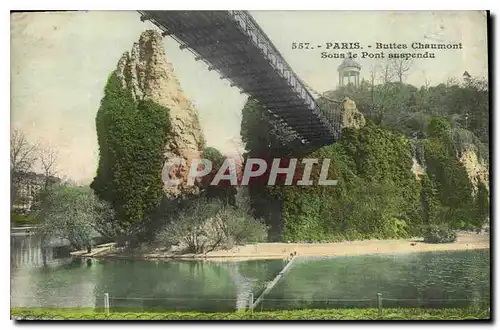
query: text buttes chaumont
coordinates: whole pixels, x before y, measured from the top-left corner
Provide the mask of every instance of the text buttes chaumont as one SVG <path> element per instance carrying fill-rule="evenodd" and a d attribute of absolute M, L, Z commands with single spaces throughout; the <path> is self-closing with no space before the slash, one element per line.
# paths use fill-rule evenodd
<path fill-rule="evenodd" d="M 412 49 L 463 49 L 462 43 L 430 43 L 412 42 L 409 46 Z M 377 49 L 409 49 L 407 44 L 393 43 L 381 43 L 377 42 L 374 47 Z"/>

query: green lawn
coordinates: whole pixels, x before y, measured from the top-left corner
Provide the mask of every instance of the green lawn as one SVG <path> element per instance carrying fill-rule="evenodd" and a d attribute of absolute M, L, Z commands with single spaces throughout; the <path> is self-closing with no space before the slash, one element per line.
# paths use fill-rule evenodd
<path fill-rule="evenodd" d="M 89 308 L 78 309 L 50 308 L 11 308 L 11 318 L 71 320 L 488 320 L 490 316 L 488 309 L 385 309 L 380 317 L 377 309 L 340 309 L 318 310 L 299 310 L 264 312 L 255 312 L 213 313 L 187 312 L 157 312 L 153 313 L 143 312 L 112 312 L 108 314 Z"/>

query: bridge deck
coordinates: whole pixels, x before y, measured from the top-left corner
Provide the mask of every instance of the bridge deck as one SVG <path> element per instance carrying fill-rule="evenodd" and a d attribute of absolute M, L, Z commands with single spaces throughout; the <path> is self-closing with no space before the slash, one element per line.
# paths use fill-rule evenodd
<path fill-rule="evenodd" d="M 150 20 L 163 31 L 163 35 L 171 36 L 181 44 L 181 48 L 189 50 L 195 54 L 197 60 L 206 61 L 209 70 L 215 70 L 221 74 L 221 79 L 228 79 L 235 86 L 267 108 L 270 113 L 288 126 L 300 136 L 303 144 L 310 147 L 330 144 L 340 137 L 339 122 L 331 112 L 322 111 L 312 96 L 253 18 L 245 11 L 140 11 L 142 20 Z"/>

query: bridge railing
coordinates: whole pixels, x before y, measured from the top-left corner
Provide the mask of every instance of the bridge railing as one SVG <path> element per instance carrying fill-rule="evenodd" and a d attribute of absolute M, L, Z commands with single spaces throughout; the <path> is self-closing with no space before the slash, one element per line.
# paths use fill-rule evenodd
<path fill-rule="evenodd" d="M 238 24 L 243 32 L 244 31 L 260 49 L 271 65 L 282 78 L 285 79 L 295 92 L 303 99 L 310 110 L 314 112 L 329 129 L 334 132 L 330 127 L 334 124 L 331 121 L 330 124 L 325 116 L 325 112 L 320 109 L 311 93 L 308 91 L 286 61 L 252 17 L 247 11 L 229 11 L 230 15 Z"/>
<path fill-rule="evenodd" d="M 320 107 L 315 99 L 302 80 L 297 76 L 272 42 L 249 13 L 246 11 L 231 10 L 227 12 L 230 19 L 234 22 L 236 27 L 250 39 L 254 45 L 260 50 L 262 55 L 278 75 L 287 82 L 288 87 L 315 116 L 330 133 L 330 136 L 337 140 L 340 136 L 339 121 L 336 117 L 337 111 L 333 111 L 329 108 Z M 142 20 L 148 19 L 161 29 L 163 33 L 168 32 L 164 26 L 158 22 L 157 12 L 139 11 Z M 197 52 L 189 47 L 186 48 L 199 58 Z M 169 36 L 182 43 L 172 32 Z"/>

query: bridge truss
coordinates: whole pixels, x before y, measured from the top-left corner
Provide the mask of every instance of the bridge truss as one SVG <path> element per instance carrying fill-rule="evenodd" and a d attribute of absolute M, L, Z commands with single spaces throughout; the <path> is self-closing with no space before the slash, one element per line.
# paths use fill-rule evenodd
<path fill-rule="evenodd" d="M 169 36 L 180 43 L 180 48 L 188 50 L 194 54 L 196 60 L 203 60 L 208 66 L 208 70 L 219 72 L 221 78 L 231 81 L 231 86 L 239 88 L 241 92 L 258 101 L 271 115 L 278 131 L 282 133 L 282 142 L 293 149 L 312 150 L 332 143 L 340 138 L 340 113 L 341 103 L 326 102 L 330 106 L 321 108 L 306 86 L 294 72 L 274 45 L 250 14 L 246 11 L 139 11 L 142 21 L 149 20 L 161 30 L 163 36 Z"/>

